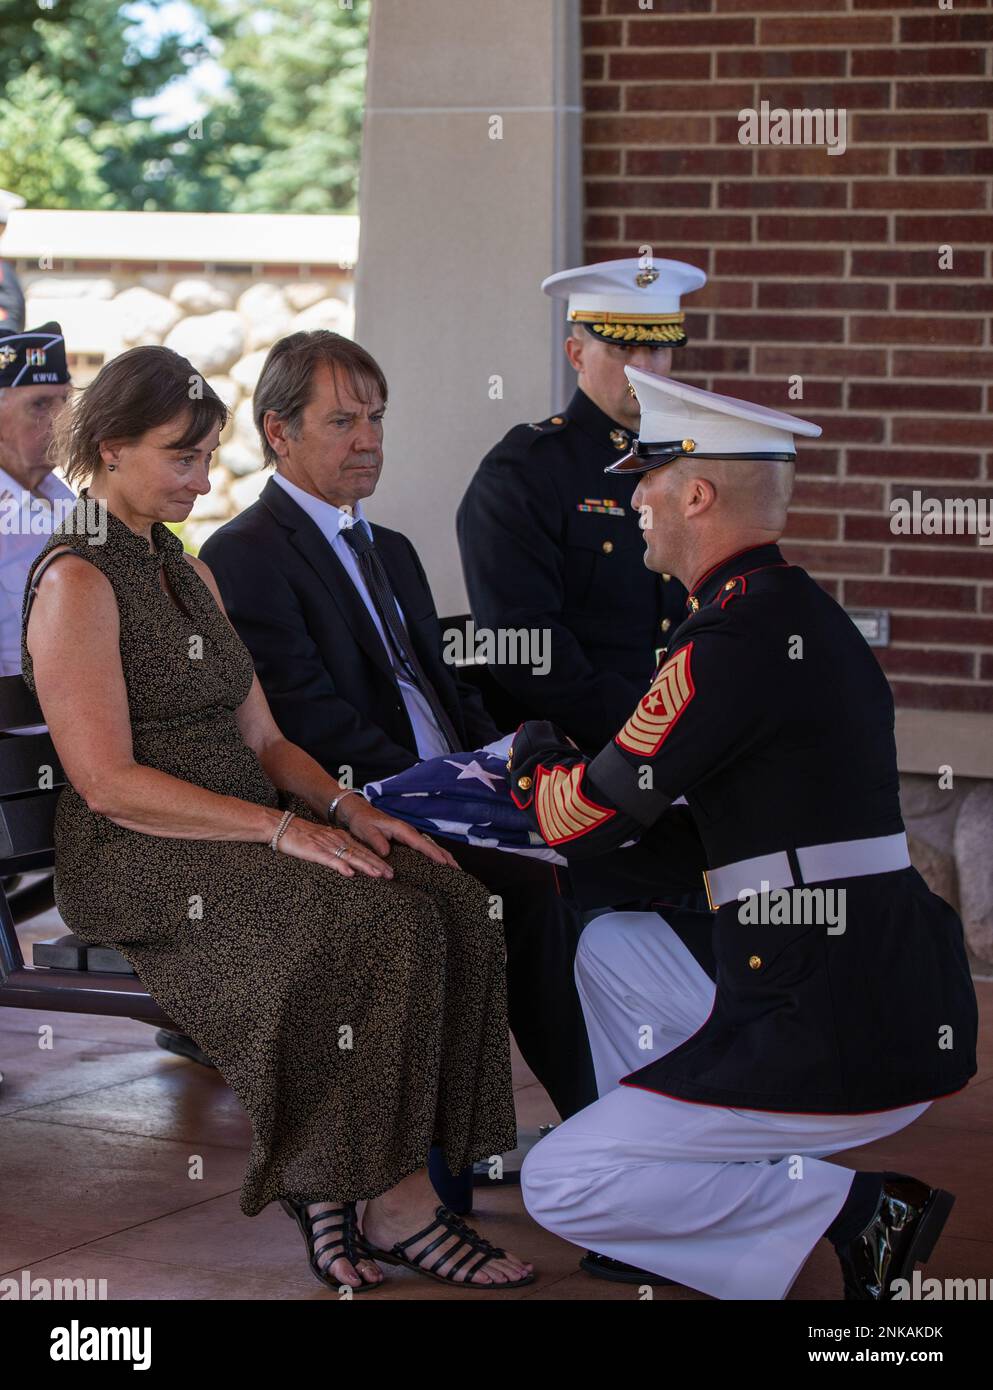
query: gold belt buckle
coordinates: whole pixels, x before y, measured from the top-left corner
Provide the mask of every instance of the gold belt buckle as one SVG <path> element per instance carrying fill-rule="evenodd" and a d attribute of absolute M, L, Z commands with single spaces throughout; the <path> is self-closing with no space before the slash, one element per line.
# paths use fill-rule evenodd
<path fill-rule="evenodd" d="M 702 871 L 709 911 L 714 912 L 718 910 L 719 905 L 714 903 L 709 882 L 709 873 L 706 869 Z"/>

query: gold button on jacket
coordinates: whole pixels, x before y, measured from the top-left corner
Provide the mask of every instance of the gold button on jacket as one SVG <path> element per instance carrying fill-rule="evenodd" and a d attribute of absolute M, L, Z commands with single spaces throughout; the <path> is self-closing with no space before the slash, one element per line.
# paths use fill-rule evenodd
<path fill-rule="evenodd" d="M 749 959 L 748 964 L 751 969 L 756 970 L 760 968 L 762 964 L 762 959 L 757 955 L 752 955 Z"/>

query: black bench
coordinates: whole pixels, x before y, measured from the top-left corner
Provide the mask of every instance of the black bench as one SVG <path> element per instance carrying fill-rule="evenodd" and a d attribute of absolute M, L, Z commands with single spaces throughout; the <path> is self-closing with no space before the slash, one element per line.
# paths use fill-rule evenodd
<path fill-rule="evenodd" d="M 0 1006 L 130 1017 L 170 1031 L 179 1031 L 146 991 L 126 959 L 111 947 L 89 944 L 70 933 L 33 946 L 31 966 L 25 965 L 15 927 L 54 906 L 52 869 L 54 864 L 53 827 L 56 802 L 66 780 L 48 733 L 20 734 L 13 732 L 44 723 L 39 706 L 20 676 L 0 677 L 0 882 Z M 470 661 L 459 667 L 459 674 L 477 687 L 498 727 L 509 732 L 526 716 L 484 666 Z M 442 628 L 467 629 L 468 614 L 442 620 Z M 41 768 L 51 768 L 51 775 L 42 786 Z"/>
<path fill-rule="evenodd" d="M 11 732 L 43 723 L 42 711 L 19 675 L 0 678 L 0 879 L 4 880 L 0 903 L 0 1006 L 126 1017 L 176 1032 L 176 1026 L 149 995 L 126 959 L 110 947 L 89 944 L 70 934 L 33 946 L 32 965 L 25 965 L 15 927 L 54 905 L 52 870 L 54 863 L 53 828 L 56 803 L 65 778 L 48 732 L 17 735 Z M 41 776 L 44 768 L 51 768 L 51 776 Z"/>

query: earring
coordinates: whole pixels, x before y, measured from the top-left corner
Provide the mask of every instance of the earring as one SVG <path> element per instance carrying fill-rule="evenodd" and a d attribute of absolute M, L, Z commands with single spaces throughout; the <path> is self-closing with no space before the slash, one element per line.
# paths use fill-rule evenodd
<path fill-rule="evenodd" d="M 116 471 L 118 465 L 111 463 L 107 464 L 108 471 Z"/>

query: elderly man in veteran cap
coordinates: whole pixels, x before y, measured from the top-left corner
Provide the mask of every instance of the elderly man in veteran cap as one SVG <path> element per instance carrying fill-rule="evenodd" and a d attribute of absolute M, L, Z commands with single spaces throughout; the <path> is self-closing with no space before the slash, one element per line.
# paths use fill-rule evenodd
<path fill-rule="evenodd" d="M 619 728 L 650 678 L 656 651 L 681 613 L 686 593 L 668 571 L 650 574 L 641 563 L 643 543 L 630 505 L 633 483 L 624 476 L 604 479 L 604 467 L 628 450 L 639 423 L 639 408 L 624 374 L 626 365 L 668 375 L 674 353 L 687 343 L 680 297 L 705 285 L 705 272 L 679 261 L 626 258 L 568 270 L 547 277 L 541 288 L 552 298 L 567 301 L 566 355 L 577 374 L 577 389 L 566 409 L 541 423 L 516 425 L 484 458 L 458 510 L 458 540 L 474 622 L 487 629 L 547 629 L 551 635 L 550 671 L 536 675 L 527 665 L 495 665 L 491 672 L 524 714 L 552 718 L 583 747 L 594 751 Z"/>
<path fill-rule="evenodd" d="M 707 975 L 687 939 L 692 929 L 651 912 L 609 912 L 585 928 L 576 959 L 601 1098 L 541 1141 L 526 1160 L 521 1180 L 526 1206 L 538 1221 L 562 1237 L 723 1299 L 781 1299 L 822 1235 L 834 1243 L 848 1300 L 889 1300 L 935 1245 L 954 1198 L 926 1181 L 892 1172 L 853 1172 L 823 1157 L 897 1132 L 974 1075 L 977 1010 L 959 919 L 911 866 L 900 808 L 892 695 L 873 654 L 840 606 L 778 550 L 792 486 L 795 435 L 818 436 L 817 425 L 629 368 L 643 407 L 640 441 L 613 472 L 639 478 L 633 504 L 645 512 L 646 566 L 669 565 L 689 589 L 687 619 L 675 630 L 652 683 L 621 729 L 591 760 L 548 722 L 526 722 L 516 735 L 509 765 L 512 794 L 550 844 L 570 860 L 631 853 L 618 847 L 635 838 L 664 875 L 674 841 L 685 857 L 685 819 L 692 815 L 713 914 L 714 973 Z"/>
<path fill-rule="evenodd" d="M 0 676 L 21 673 L 21 608 L 28 571 L 52 530 L 62 522 L 58 504 L 74 495 L 52 472 L 47 454 L 54 417 L 66 401 L 70 381 L 61 327 L 52 321 L 34 330 L 12 332 L 0 323 L 0 549 Z"/>

